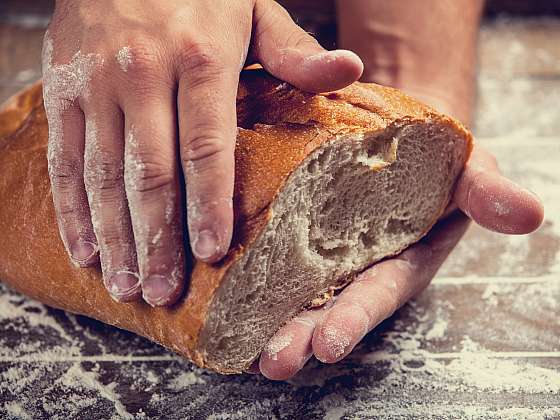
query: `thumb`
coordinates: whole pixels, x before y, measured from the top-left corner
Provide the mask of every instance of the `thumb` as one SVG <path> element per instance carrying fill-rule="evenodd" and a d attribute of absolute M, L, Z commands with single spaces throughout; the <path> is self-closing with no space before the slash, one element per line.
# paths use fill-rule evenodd
<path fill-rule="evenodd" d="M 326 51 L 318 42 L 295 23 L 285 9 L 273 0 L 257 0 L 254 11 L 253 56 L 267 71 L 276 77 L 306 91 L 321 92 L 336 90 L 348 86 L 360 77 L 363 71 L 363 64 L 361 60 L 355 53 L 345 50 Z"/>
<path fill-rule="evenodd" d="M 461 210 L 478 224 L 490 230 L 507 234 L 526 234 L 535 230 L 541 225 L 544 215 L 544 210 L 540 201 L 534 194 L 511 181 L 500 174 L 495 158 L 489 153 L 475 144 L 471 158 L 457 183 L 453 200 Z"/>

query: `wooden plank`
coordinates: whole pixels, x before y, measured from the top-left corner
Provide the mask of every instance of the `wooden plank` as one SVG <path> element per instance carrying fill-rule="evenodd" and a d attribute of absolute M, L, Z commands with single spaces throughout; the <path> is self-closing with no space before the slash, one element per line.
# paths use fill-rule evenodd
<path fill-rule="evenodd" d="M 489 233 L 479 228 L 471 229 L 428 290 L 369 335 L 348 359 L 328 367 L 314 361 L 290 383 L 274 383 L 257 376 L 225 377 L 201 370 L 149 341 L 101 323 L 47 308 L 0 285 L 0 417 L 48 417 L 87 418 L 136 417 L 227 418 L 560 418 L 560 323 L 560 258 L 560 192 L 557 166 L 560 159 L 560 127 L 557 116 L 560 91 L 556 80 L 546 75 L 557 68 L 534 51 L 546 34 L 556 35 L 556 29 L 545 28 L 543 36 L 536 24 L 516 27 L 488 26 L 481 42 L 493 44 L 484 49 L 480 81 L 481 107 L 478 116 L 478 140 L 497 155 L 506 174 L 539 194 L 546 204 L 548 221 L 533 236 L 513 238 Z M 5 38 L 0 25 L 0 77 L 9 74 L 5 84 L 0 84 L 0 99 L 22 85 L 26 69 L 38 69 L 41 30 L 24 31 L 28 35 Z M 557 58 L 555 46 L 543 41 L 547 54 Z M 500 60 L 489 54 L 492 50 L 504 50 Z M 521 53 L 515 53 L 515 42 L 522 43 Z M 322 7 L 319 0 L 306 5 Z M 5 0 L 1 7 L 16 2 Z"/>
<path fill-rule="evenodd" d="M 427 291 L 379 328 L 384 334 L 381 338 L 375 339 L 376 347 L 369 350 L 391 353 L 406 351 L 426 350 L 445 353 L 457 351 L 463 347 L 465 339 L 488 351 L 521 352 L 557 352 L 556 357 L 560 356 L 560 326 L 559 313 L 560 279 L 556 277 L 539 282 L 512 284 L 502 283 L 450 284 L 434 283 Z M 0 337 L 0 362 L 97 361 L 116 361 L 140 360 L 163 361 L 169 358 L 171 353 L 156 345 L 135 335 L 83 317 L 70 315 L 60 311 L 47 308 L 39 303 L 23 297 L 0 286 L 0 301 L 2 305 L 0 327 L 3 333 Z"/>
<path fill-rule="evenodd" d="M 557 105 L 560 100 L 560 80 L 509 79 L 505 77 L 488 77 L 481 73 L 478 83 L 478 90 L 479 94 L 476 115 L 475 133 L 479 138 L 512 136 L 521 137 L 550 137 L 557 136 L 560 132 L 560 121 L 557 117 Z"/>
<path fill-rule="evenodd" d="M 472 226 L 439 272 L 443 276 L 539 276 L 557 272 L 560 279 L 560 180 L 557 175 L 560 158 L 560 136 L 547 139 L 510 136 L 492 139 L 480 138 L 479 143 L 491 151 L 497 158 L 503 173 L 512 179 L 535 193 L 542 199 L 545 209 L 545 222 L 537 232 L 527 236 L 509 236 L 490 232 L 476 226 Z"/>
<path fill-rule="evenodd" d="M 480 34 L 479 51 L 480 68 L 483 74 L 505 79 L 516 77 L 552 78 L 556 79 L 560 78 L 560 20 L 551 18 L 547 19 L 526 19 L 500 18 L 494 21 L 487 22 L 482 26 Z"/>
<path fill-rule="evenodd" d="M 0 413 L 23 413 L 36 418 L 66 417 L 71 418 L 131 418 L 135 415 L 139 417 L 239 419 L 302 418 L 311 419 L 334 418 L 382 418 L 387 419 L 434 418 L 526 418 L 530 415 L 540 418 L 555 418 L 560 414 L 558 394 L 560 367 L 557 359 L 507 361 L 465 356 L 461 359 L 440 361 L 420 358 L 401 361 L 360 359 L 356 353 L 356 360 L 347 360 L 336 365 L 326 366 L 313 362 L 297 377 L 289 383 L 272 382 L 257 376 L 224 377 L 194 369 L 183 361 L 147 363 L 142 362 L 124 363 L 73 363 L 36 366 L 1 364 L 0 398 L 4 403 L 0 408 Z M 461 376 L 464 367 L 470 364 L 473 375 Z M 486 375 L 476 377 L 480 366 L 488 367 Z M 22 376 L 25 382 L 13 380 Z"/>
<path fill-rule="evenodd" d="M 5 86 L 21 85 L 23 83 L 30 82 L 40 77 L 41 73 L 41 58 L 42 40 L 44 29 L 38 28 L 24 28 L 20 26 L 9 24 L 0 24 L 0 85 Z"/>

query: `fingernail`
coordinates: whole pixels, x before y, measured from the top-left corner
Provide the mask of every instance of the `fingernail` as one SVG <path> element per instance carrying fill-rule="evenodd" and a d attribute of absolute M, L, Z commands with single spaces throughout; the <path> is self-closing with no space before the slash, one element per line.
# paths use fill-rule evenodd
<path fill-rule="evenodd" d="M 131 297 L 137 292 L 140 285 L 139 277 L 135 274 L 130 272 L 121 272 L 111 277 L 107 283 L 107 287 L 112 297 L 118 301 L 124 301 Z"/>
<path fill-rule="evenodd" d="M 78 241 L 71 246 L 71 255 L 73 260 L 80 265 L 82 265 L 86 263 L 95 255 L 97 251 L 97 247 L 94 243 L 86 241 Z"/>
<path fill-rule="evenodd" d="M 170 277 L 159 275 L 152 275 L 142 281 L 142 290 L 144 299 L 152 306 L 158 306 L 166 304 L 173 290 L 173 285 L 171 284 Z"/>
<path fill-rule="evenodd" d="M 204 230 L 199 232 L 198 236 L 195 236 L 193 243 L 193 252 L 198 259 L 205 260 L 209 259 L 215 255 L 217 251 L 218 247 L 218 241 L 215 233 L 210 230 Z"/>

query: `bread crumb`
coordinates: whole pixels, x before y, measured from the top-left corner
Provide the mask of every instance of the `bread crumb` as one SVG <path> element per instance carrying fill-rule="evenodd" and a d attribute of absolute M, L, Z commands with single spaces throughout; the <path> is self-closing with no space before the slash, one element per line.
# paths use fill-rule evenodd
<path fill-rule="evenodd" d="M 329 290 L 323 293 L 319 296 L 315 298 L 310 302 L 309 307 L 310 308 L 316 308 L 320 307 L 324 305 L 332 299 L 334 295 L 334 288 L 330 287 Z"/>
<path fill-rule="evenodd" d="M 279 84 L 274 88 L 274 91 L 278 91 L 287 89 L 291 86 L 288 83 L 284 82 Z"/>

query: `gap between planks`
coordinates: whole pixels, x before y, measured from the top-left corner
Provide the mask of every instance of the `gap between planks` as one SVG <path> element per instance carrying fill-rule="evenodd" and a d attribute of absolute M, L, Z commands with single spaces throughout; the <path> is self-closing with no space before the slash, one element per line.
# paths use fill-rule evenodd
<path fill-rule="evenodd" d="M 534 142 L 538 142 L 540 146 L 548 146 L 559 147 L 560 136 L 526 136 L 504 135 L 505 136 L 485 137 L 476 137 L 476 143 L 485 147 L 491 146 L 496 147 L 507 147 L 511 148 L 514 141 L 516 143 L 516 147 L 520 145 L 524 147 L 534 148 Z"/>
<path fill-rule="evenodd" d="M 426 359 L 456 359 L 473 356 L 483 356 L 488 358 L 511 359 L 517 359 L 560 358 L 560 351 L 541 352 L 525 351 L 503 352 L 449 352 L 435 353 L 422 350 L 421 352 L 407 351 L 402 351 L 398 353 L 375 352 L 364 357 L 369 361 L 380 361 L 397 359 L 407 355 L 412 356 L 417 354 Z M 151 362 L 184 361 L 178 356 L 130 356 L 108 355 L 78 356 L 61 356 L 55 357 L 51 356 L 31 355 L 29 356 L 0 356 L 0 363 L 12 363 L 16 362 L 25 363 L 65 363 L 88 362 Z"/>
<path fill-rule="evenodd" d="M 556 281 L 560 281 L 560 273 L 551 273 L 551 274 L 534 277 L 493 277 L 475 276 L 453 277 L 436 277 L 432 282 L 432 284 L 439 285 L 459 285 L 482 284 L 520 284 L 543 283 Z"/>

